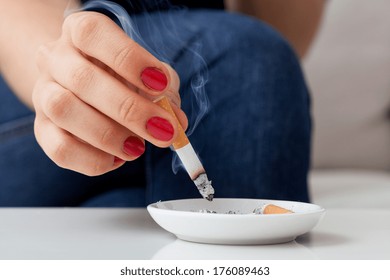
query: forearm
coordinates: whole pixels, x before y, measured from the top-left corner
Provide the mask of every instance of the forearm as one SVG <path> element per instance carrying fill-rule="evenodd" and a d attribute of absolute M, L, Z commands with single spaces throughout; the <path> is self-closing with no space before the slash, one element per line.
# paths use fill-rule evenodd
<path fill-rule="evenodd" d="M 70 4 L 77 3 L 76 1 L 64 0 L 20 0 L 16 1 L 0 0 L 0 69 L 1 73 L 18 96 L 25 104 L 32 108 L 31 93 L 38 76 L 38 70 L 35 61 L 35 54 L 38 47 L 43 44 L 55 40 L 60 36 L 62 23 L 64 18 L 64 12 Z"/>
<path fill-rule="evenodd" d="M 300 57 L 304 56 L 308 50 L 318 28 L 324 7 L 325 0 L 225 0 L 225 3 L 228 10 L 247 14 L 258 18 L 268 23 L 274 27 L 286 37 Z"/>

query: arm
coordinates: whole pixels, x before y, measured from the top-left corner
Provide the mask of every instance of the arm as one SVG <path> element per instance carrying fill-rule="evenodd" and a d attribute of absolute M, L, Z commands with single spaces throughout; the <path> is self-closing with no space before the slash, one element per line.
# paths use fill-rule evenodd
<path fill-rule="evenodd" d="M 247 14 L 258 18 L 268 23 L 274 27 L 286 37 L 301 58 L 306 54 L 314 37 L 319 25 L 324 7 L 325 0 L 242 0 L 225 0 L 225 4 L 228 10 Z"/>
<path fill-rule="evenodd" d="M 14 91 L 23 102 L 33 109 L 31 96 L 33 87 L 39 75 L 38 69 L 35 63 L 37 49 L 42 44 L 53 41 L 60 37 L 62 24 L 64 19 L 64 12 L 71 1 L 67 0 L 20 0 L 16 1 L 0 0 L 0 71 Z M 78 1 L 73 1 L 77 5 Z"/>

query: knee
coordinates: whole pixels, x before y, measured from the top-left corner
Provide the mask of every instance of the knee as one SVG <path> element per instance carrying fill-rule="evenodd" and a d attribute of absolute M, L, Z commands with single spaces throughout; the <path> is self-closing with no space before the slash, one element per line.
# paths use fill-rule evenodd
<path fill-rule="evenodd" d="M 282 35 L 269 25 L 261 21 L 245 16 L 222 12 L 211 12 L 208 22 L 208 26 L 204 31 L 203 49 L 207 64 L 216 67 L 220 66 L 225 68 L 224 74 L 227 81 L 246 82 L 246 80 L 256 81 L 258 88 L 262 88 L 266 89 L 274 87 L 288 84 L 291 90 L 286 92 L 295 92 L 295 96 L 299 93 L 295 88 L 304 88 L 305 84 L 299 61 L 296 54 L 287 40 Z M 223 66 L 214 62 L 219 59 L 223 60 Z M 277 95 L 281 96 L 282 92 Z M 239 81 L 237 79 L 243 79 Z"/>
<path fill-rule="evenodd" d="M 208 27 L 205 31 L 203 43 L 204 55 L 213 79 L 209 82 L 218 81 L 226 81 L 215 83 L 223 91 L 231 98 L 237 98 L 251 100 L 254 108 L 259 108 L 267 104 L 276 109 L 284 107 L 290 111 L 294 108 L 297 110 L 308 111 L 308 93 L 298 58 L 289 43 L 275 29 L 260 21 L 244 16 L 228 13 L 214 12 L 209 17 Z M 211 83 L 208 87 L 214 87 Z"/>
<path fill-rule="evenodd" d="M 275 29 L 269 25 L 259 20 L 246 16 L 223 12 L 210 12 L 207 22 L 207 26 L 204 30 L 206 43 L 205 51 L 215 50 L 219 51 L 219 55 L 230 55 L 238 57 L 242 60 L 249 61 L 251 65 L 260 62 L 264 65 L 274 64 L 276 63 L 281 66 L 297 67 L 299 64 L 297 57 L 289 42 Z"/>

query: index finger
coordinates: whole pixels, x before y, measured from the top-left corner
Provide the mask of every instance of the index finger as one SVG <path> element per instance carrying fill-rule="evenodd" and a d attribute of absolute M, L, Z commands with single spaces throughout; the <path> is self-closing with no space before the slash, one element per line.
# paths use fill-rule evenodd
<path fill-rule="evenodd" d="M 125 79 L 138 88 L 150 94 L 157 95 L 170 87 L 171 78 L 168 70 L 163 63 L 126 35 L 122 29 L 106 16 L 95 12 L 81 12 L 70 15 L 66 18 L 64 24 L 64 33 L 74 46 L 89 56 L 97 59 L 105 64 Z"/>

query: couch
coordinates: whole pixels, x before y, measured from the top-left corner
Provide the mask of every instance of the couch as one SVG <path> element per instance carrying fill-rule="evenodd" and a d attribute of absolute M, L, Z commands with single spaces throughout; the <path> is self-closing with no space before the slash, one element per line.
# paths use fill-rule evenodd
<path fill-rule="evenodd" d="M 313 202 L 326 207 L 351 207 L 364 205 L 370 207 L 390 208 L 390 18 L 387 14 L 390 10 L 390 0 L 329 0 L 320 30 L 310 51 L 303 61 L 303 67 L 312 96 L 312 106 L 314 130 L 312 168 L 310 179 L 310 185 Z"/>

